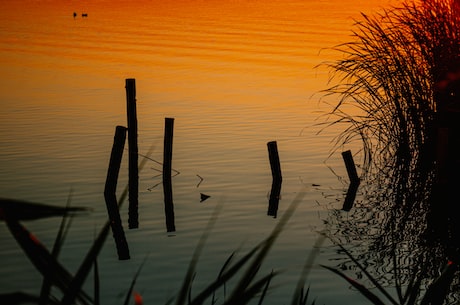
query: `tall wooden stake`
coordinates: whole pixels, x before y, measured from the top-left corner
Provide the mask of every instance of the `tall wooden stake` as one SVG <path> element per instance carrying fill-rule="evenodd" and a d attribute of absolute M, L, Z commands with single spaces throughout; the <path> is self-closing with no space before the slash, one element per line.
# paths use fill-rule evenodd
<path fill-rule="evenodd" d="M 138 169 L 138 135 L 136 101 L 136 96 L 135 79 L 126 79 L 127 114 L 129 154 L 129 216 L 128 221 L 130 229 L 138 228 L 139 224 L 138 219 L 138 186 L 139 182 Z"/>
<path fill-rule="evenodd" d="M 172 187 L 172 154 L 173 138 L 174 118 L 165 118 L 164 145 L 163 175 L 164 204 L 166 224 L 167 232 L 174 232 L 175 230 L 174 208 L 173 204 Z"/>
<path fill-rule="evenodd" d="M 277 146 L 277 141 L 272 141 L 267 143 L 268 152 L 272 175 L 272 186 L 270 194 L 269 205 L 267 215 L 272 216 L 276 219 L 278 209 L 282 180 L 281 168 Z"/>

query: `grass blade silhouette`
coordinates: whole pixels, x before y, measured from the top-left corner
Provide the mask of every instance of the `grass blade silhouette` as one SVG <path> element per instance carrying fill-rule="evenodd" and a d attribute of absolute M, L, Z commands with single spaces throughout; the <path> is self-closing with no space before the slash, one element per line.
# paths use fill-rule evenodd
<path fill-rule="evenodd" d="M 327 237 L 322 234 L 321 233 L 313 246 L 313 249 L 309 255 L 306 260 L 300 277 L 297 284 L 292 300 L 291 305 L 296 305 L 305 304 L 308 296 L 309 288 L 305 296 L 303 294 L 307 277 L 309 272 L 312 267 L 314 261 L 319 254 L 319 250 L 321 246 L 326 238 Z"/>
<path fill-rule="evenodd" d="M 66 212 L 63 216 L 58 233 L 55 240 L 51 254 L 57 262 L 58 257 L 64 241 L 66 237 L 71 224 L 71 222 L 73 215 Z M 49 297 L 51 289 L 52 283 L 48 278 L 44 277 L 41 290 L 40 296 L 40 300 L 39 304 L 42 305 L 48 304 Z M 66 206 L 66 210 L 69 211 L 72 195 L 72 189 L 68 196 Z"/>
<path fill-rule="evenodd" d="M 201 236 L 193 254 L 192 259 L 190 263 L 186 274 L 183 283 L 176 300 L 176 305 L 184 305 L 186 299 L 189 294 L 193 280 L 193 276 L 194 276 L 199 257 L 210 232 L 212 229 L 222 208 L 223 204 L 224 203 L 220 202 L 216 206 L 214 211 L 206 227 Z"/>
<path fill-rule="evenodd" d="M 350 278 L 343 273 L 334 268 L 327 266 L 323 265 L 319 265 L 337 274 L 341 277 L 343 278 L 354 287 L 364 296 L 369 299 L 372 303 L 372 304 L 379 305 L 384 305 L 386 304 L 382 301 L 374 294 L 371 291 L 361 284 Z"/>
<path fill-rule="evenodd" d="M 35 220 L 43 218 L 62 216 L 71 212 L 74 213 L 80 212 L 89 211 L 89 209 L 84 207 L 62 207 L 30 202 L 26 201 L 7 198 L 0 198 L 0 220 L 5 220 L 5 214 L 8 214 L 9 217 L 19 220 Z"/>
<path fill-rule="evenodd" d="M 235 296 L 223 304 L 225 305 L 240 305 L 247 304 L 265 287 L 270 284 L 271 279 L 278 273 L 274 272 L 271 272 L 271 273 L 263 277 L 251 285 L 247 287 L 243 293 L 241 295 Z M 261 295 L 264 296 L 264 294 Z"/>
<path fill-rule="evenodd" d="M 133 292 L 134 286 L 139 275 L 141 270 L 143 267 L 146 261 L 148 256 L 146 256 L 144 260 L 138 269 L 132 281 L 129 289 L 126 296 L 125 300 L 124 305 L 128 305 L 129 303 L 129 301 Z"/>
<path fill-rule="evenodd" d="M 242 269 L 245 264 L 249 262 L 250 258 L 253 257 L 260 247 L 260 245 L 255 246 L 250 252 L 245 255 L 230 267 L 225 269 L 219 277 L 199 294 L 193 299 L 190 305 L 198 305 L 203 304 L 205 300 L 217 290 L 220 286 L 224 285 L 227 281 L 233 277 Z M 233 254 L 232 255 L 230 258 L 232 258 Z M 229 261 L 228 259 L 226 263 Z"/>
<path fill-rule="evenodd" d="M 273 279 L 274 274 L 273 269 L 270 275 L 272 276 L 267 280 L 263 290 L 260 299 L 259 297 L 259 301 L 258 305 L 262 305 L 266 295 L 271 282 L 272 277 Z"/>
<path fill-rule="evenodd" d="M 254 278 L 267 255 L 277 238 L 284 228 L 285 226 L 306 194 L 302 191 L 299 192 L 290 205 L 282 216 L 277 224 L 270 234 L 265 240 L 261 242 L 259 251 L 248 268 L 245 273 L 237 284 L 232 293 L 229 300 L 234 300 L 238 299 L 238 296 L 243 295 L 245 291 Z"/>
<path fill-rule="evenodd" d="M 68 290 L 73 279 L 70 273 L 61 265 L 57 261 L 40 242 L 39 240 L 15 219 L 10 218 L 7 214 L 5 218 L 8 227 L 15 238 L 35 267 L 44 277 L 52 282 L 52 284 L 57 286 L 63 293 L 67 293 Z M 77 299 L 84 304 L 91 304 L 92 302 L 91 298 L 85 294 L 78 288 L 75 292 L 75 299 Z"/>
<path fill-rule="evenodd" d="M 221 278 L 228 265 L 229 265 L 233 258 L 235 254 L 235 252 L 233 252 L 227 259 L 221 269 L 217 278 L 217 280 L 218 282 Z M 212 295 L 212 300 L 211 304 L 215 304 L 216 303 L 215 296 L 215 290 L 214 288 Z M 223 287 L 224 291 L 224 300 L 226 296 L 226 291 L 225 282 L 224 282 L 221 284 L 225 286 Z"/>
<path fill-rule="evenodd" d="M 64 296 L 62 300 L 61 305 L 71 305 L 74 301 L 78 291 L 80 290 L 94 263 L 101 250 L 110 231 L 111 225 L 109 219 L 103 227 L 100 232 L 79 268 L 70 286 L 68 292 Z M 126 187 L 120 196 L 119 201 L 119 208 L 121 207 L 127 196 L 128 190 L 128 186 L 124 186 Z M 143 168 L 148 158 L 144 158 L 141 162 L 139 166 L 139 171 Z M 147 156 L 149 156 L 154 147 L 152 146 Z"/>
<path fill-rule="evenodd" d="M 446 298 L 451 284 L 454 279 L 455 272 L 457 271 L 458 267 L 455 263 L 449 261 L 446 265 L 440 276 L 429 286 L 425 294 L 425 295 L 420 304 L 423 305 L 442 304 Z"/>

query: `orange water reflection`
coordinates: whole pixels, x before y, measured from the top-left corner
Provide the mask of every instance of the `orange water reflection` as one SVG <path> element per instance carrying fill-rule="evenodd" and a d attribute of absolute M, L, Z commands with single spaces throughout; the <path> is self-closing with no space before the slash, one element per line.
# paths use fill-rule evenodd
<path fill-rule="evenodd" d="M 11 97 L 24 91 L 24 85 L 41 88 L 45 92 L 53 87 L 81 89 L 89 83 L 109 88 L 131 76 L 150 83 L 154 92 L 201 94 L 206 91 L 205 97 L 211 101 L 226 100 L 225 92 L 242 92 L 243 96 L 237 99 L 232 95 L 233 103 L 246 103 L 243 92 L 269 89 L 275 95 L 289 92 L 300 95 L 323 88 L 325 83 L 325 71 L 314 69 L 317 64 L 328 59 L 327 48 L 347 39 L 353 18 L 358 17 L 360 11 L 374 10 L 388 2 L 383 0 L 367 1 L 202 1 L 41 1 L 24 0 L 20 1 L 2 1 L 0 17 L 0 63 L 3 68 L 3 81 L 0 89 Z M 267 99 L 258 101 L 268 106 Z M 81 17 L 81 13 L 88 13 L 88 18 Z M 251 103 L 258 102 L 252 98 Z"/>

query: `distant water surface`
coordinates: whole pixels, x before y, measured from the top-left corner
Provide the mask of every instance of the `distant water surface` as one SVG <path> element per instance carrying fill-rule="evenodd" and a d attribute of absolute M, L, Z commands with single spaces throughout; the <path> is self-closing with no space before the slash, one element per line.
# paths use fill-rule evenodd
<path fill-rule="evenodd" d="M 256 1 L 153 1 L 95 0 L 87 1 L 18 0 L 0 2 L 0 63 L 1 69 L 0 110 L 0 196 L 63 206 L 71 192 L 73 205 L 91 207 L 91 213 L 75 219 L 60 258 L 69 271 L 75 272 L 107 216 L 103 194 L 115 125 L 126 125 L 125 78 L 136 78 L 140 154 L 145 155 L 152 146 L 154 151 L 140 174 L 140 229 L 127 231 L 127 203 L 121 210 L 132 258 L 128 261 L 118 261 L 111 235 L 100 258 L 102 304 L 120 304 L 139 265 L 149 255 L 136 285 L 146 304 L 163 304 L 178 291 L 195 246 L 217 204 L 224 205 L 200 259 L 193 289 L 195 293 L 216 277 L 227 257 L 240 246 L 243 253 L 267 236 L 300 191 L 307 193 L 264 265 L 262 273 L 280 269 L 284 271 L 275 281 L 265 304 L 288 304 L 306 257 L 311 251 L 330 209 L 339 208 L 348 182 L 339 151 L 329 156 L 333 138 L 340 130 L 336 127 L 319 134 L 316 119 L 328 109 L 318 102 L 323 96 L 318 92 L 327 87 L 328 71 L 316 65 L 336 57 L 328 48 L 349 40 L 354 18 L 359 18 L 361 12 L 372 13 L 389 4 L 386 0 Z M 40 276 L 19 248 L 5 225 L 0 230 L 0 293 L 22 291 L 38 294 L 41 283 Z M 164 121 L 166 117 L 174 118 L 173 187 L 177 232 L 172 236 L 165 231 L 161 178 Z M 366 300 L 349 289 L 346 283 L 315 264 L 310 274 L 311 294 L 324 304 L 366 304 Z M 281 199 L 277 219 L 267 216 L 268 198 L 272 180 L 266 143 L 277 140 L 283 176 Z M 23 222 L 50 249 L 61 221 L 57 218 Z M 127 158 L 125 153 L 118 188 L 120 194 L 127 182 Z M 331 265 L 334 253 L 325 247 L 316 261 Z M 208 200 L 200 203 L 200 193 L 211 195 Z M 86 290 L 92 291 L 90 278 Z"/>

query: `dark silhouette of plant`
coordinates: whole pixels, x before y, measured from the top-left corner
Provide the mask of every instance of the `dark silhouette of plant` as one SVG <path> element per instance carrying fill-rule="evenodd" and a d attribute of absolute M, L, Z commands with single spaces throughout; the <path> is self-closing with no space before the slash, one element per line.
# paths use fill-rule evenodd
<path fill-rule="evenodd" d="M 341 59 L 326 64 L 332 71 L 331 86 L 324 91 L 326 97 L 339 97 L 325 121 L 326 126 L 341 124 L 345 126 L 336 139 L 335 150 L 358 139 L 362 145 L 362 179 L 365 184 L 361 189 L 370 204 L 364 208 L 374 216 L 362 215 L 362 224 L 373 222 L 373 235 L 365 242 L 375 261 L 390 261 L 394 253 L 406 253 L 410 259 L 410 264 L 399 264 L 402 268 L 407 265 L 407 270 L 400 270 L 399 277 L 408 274 L 408 281 L 414 266 L 424 265 L 424 278 L 429 282 L 437 277 L 437 271 L 447 259 L 458 265 L 459 239 L 455 229 L 459 227 L 458 222 L 450 215 L 453 208 L 452 198 L 441 194 L 447 189 L 439 187 L 444 168 L 439 155 L 439 148 L 444 148 L 438 135 L 440 128 L 447 127 L 459 130 L 459 123 L 449 117 L 460 105 L 460 0 L 420 0 L 391 7 L 371 16 L 363 14 L 352 32 L 352 41 L 336 47 Z M 352 224 L 346 228 L 348 237 L 352 235 L 359 237 L 363 227 L 357 224 Z M 458 271 L 451 284 L 458 290 Z M 459 141 L 449 136 L 449 141 Z M 448 118 L 451 125 L 445 127 Z M 356 234 L 351 233 L 354 228 Z"/>

